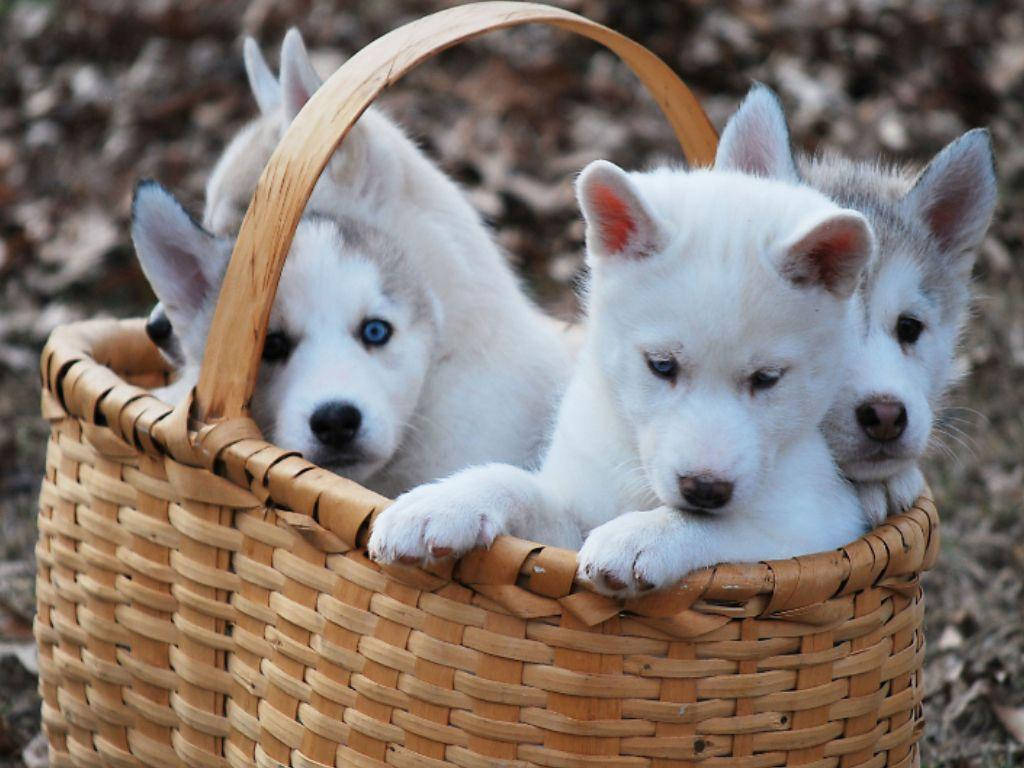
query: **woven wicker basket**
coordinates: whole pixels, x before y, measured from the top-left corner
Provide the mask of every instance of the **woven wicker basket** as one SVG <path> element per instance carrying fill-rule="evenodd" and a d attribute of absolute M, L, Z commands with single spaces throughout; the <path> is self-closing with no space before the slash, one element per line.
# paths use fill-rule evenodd
<path fill-rule="evenodd" d="M 56 329 L 42 354 L 43 414 L 52 424 L 39 516 L 37 633 L 44 721 L 54 767 L 398 766 L 402 767 L 583 766 L 905 766 L 915 764 L 921 727 L 922 597 L 918 575 L 933 562 L 938 548 L 937 514 L 929 498 L 840 551 L 757 565 L 723 565 L 692 575 L 674 589 L 623 605 L 574 586 L 575 553 L 507 537 L 461 560 L 452 574 L 375 566 L 360 548 L 372 516 L 387 500 L 264 441 L 245 414 L 277 279 L 298 218 L 318 174 L 352 122 L 382 89 L 435 51 L 490 29 L 540 21 L 588 36 L 613 50 L 629 64 L 665 111 L 691 161 L 708 162 L 716 135 L 690 93 L 662 62 L 636 43 L 570 13 L 536 4 L 490 3 L 453 8 L 397 30 L 364 49 L 328 80 L 293 124 L 262 177 L 230 264 L 195 398 L 172 409 L 145 390 L 167 376 L 139 321 L 90 321 Z"/>

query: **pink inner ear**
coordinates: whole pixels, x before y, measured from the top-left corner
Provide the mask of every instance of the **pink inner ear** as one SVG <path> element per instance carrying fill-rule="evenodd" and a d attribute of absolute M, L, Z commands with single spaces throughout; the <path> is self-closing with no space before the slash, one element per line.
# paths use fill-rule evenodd
<path fill-rule="evenodd" d="M 843 271 L 842 268 L 845 258 L 853 251 L 857 244 L 856 235 L 851 232 L 842 232 L 838 233 L 832 233 L 824 240 L 815 244 L 808 255 L 818 266 L 820 276 L 823 283 L 830 288 L 836 284 L 841 277 Z"/>
<path fill-rule="evenodd" d="M 601 238 L 604 246 L 609 253 L 619 253 L 624 250 L 635 230 L 636 226 L 629 207 L 610 187 L 598 186 L 592 190 L 591 201 L 596 211 Z"/>
<path fill-rule="evenodd" d="M 929 227 L 943 247 L 949 247 L 951 239 L 952 240 L 964 208 L 962 202 L 957 200 L 954 195 L 946 195 L 936 200 L 930 205 L 925 213 L 926 220 Z"/>

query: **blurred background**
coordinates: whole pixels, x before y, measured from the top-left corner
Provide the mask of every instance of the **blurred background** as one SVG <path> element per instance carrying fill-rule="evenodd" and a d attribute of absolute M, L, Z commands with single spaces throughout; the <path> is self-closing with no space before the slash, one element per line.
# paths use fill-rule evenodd
<path fill-rule="evenodd" d="M 990 126 L 995 143 L 1002 200 L 975 269 L 977 301 L 959 360 L 965 377 L 942 417 L 927 470 L 944 521 L 942 559 L 926 578 L 928 644 L 924 762 L 930 766 L 1024 766 L 1024 241 L 1024 3 L 1013 1 L 686 1 L 572 0 L 558 3 L 629 35 L 658 53 L 689 83 L 719 129 L 754 79 L 764 81 L 781 93 L 797 147 L 809 151 L 828 147 L 862 158 L 920 164 L 969 127 Z M 41 765 L 29 742 L 40 730 L 32 645 L 35 509 L 47 431 L 38 411 L 37 354 L 54 325 L 88 317 L 147 313 L 153 298 L 135 263 L 127 226 L 132 187 L 141 176 L 157 178 L 200 214 L 205 178 L 226 142 L 257 111 L 243 75 L 241 36 L 254 35 L 275 67 L 282 35 L 291 24 L 301 29 L 323 76 L 358 48 L 405 21 L 453 3 L 412 0 L 318 1 L 0 0 L 0 682 L 0 766 Z M 598 156 L 632 168 L 680 156 L 665 122 L 624 67 L 589 43 L 548 29 L 530 28 L 494 35 L 454 49 L 415 72 L 385 97 L 384 104 L 467 191 L 539 301 L 568 318 L 576 311 L 572 287 L 581 267 L 582 229 L 570 186 L 575 172 Z"/>

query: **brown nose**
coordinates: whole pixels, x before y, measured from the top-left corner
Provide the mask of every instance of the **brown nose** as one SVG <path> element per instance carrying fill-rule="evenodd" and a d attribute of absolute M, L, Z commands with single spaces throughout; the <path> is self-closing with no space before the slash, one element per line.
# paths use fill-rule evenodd
<path fill-rule="evenodd" d="M 727 504 L 731 497 L 733 490 L 733 483 L 712 478 L 691 476 L 681 476 L 678 480 L 680 492 L 688 504 L 701 509 L 717 509 Z"/>
<path fill-rule="evenodd" d="M 907 413 L 904 405 L 901 401 L 887 400 L 879 400 L 862 403 L 856 410 L 856 419 L 866 434 L 874 440 L 881 442 L 893 441 L 901 436 L 907 426 Z"/>

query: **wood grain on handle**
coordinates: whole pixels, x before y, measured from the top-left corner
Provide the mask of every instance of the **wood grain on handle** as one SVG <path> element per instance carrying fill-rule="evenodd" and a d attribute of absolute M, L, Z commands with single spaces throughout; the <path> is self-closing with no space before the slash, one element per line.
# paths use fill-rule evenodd
<path fill-rule="evenodd" d="M 381 92 L 421 62 L 455 44 L 488 31 L 533 22 L 545 23 L 585 36 L 609 48 L 630 66 L 666 115 L 691 165 L 709 165 L 713 159 L 718 137 L 692 93 L 663 61 L 639 44 L 603 26 L 568 11 L 540 4 L 511 2 L 485 2 L 445 9 L 399 28 L 379 38 L 354 55 L 320 87 L 290 125 L 263 172 L 241 227 L 216 307 L 196 393 L 196 417 L 206 423 L 238 417 L 246 413 L 258 371 L 262 347 L 279 277 L 298 222 L 318 177 L 352 125 Z"/>

